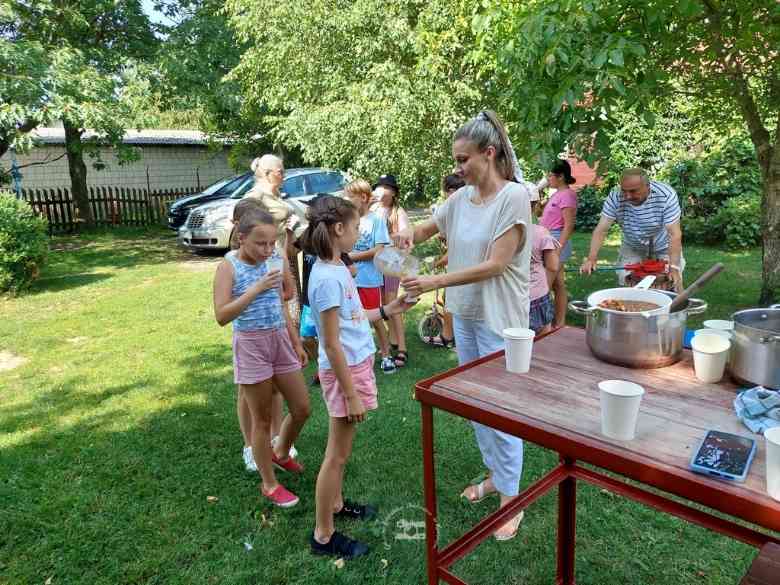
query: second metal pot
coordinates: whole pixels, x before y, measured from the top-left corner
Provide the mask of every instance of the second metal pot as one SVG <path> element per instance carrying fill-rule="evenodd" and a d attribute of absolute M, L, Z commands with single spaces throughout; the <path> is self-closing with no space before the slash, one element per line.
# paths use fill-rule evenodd
<path fill-rule="evenodd" d="M 633 368 L 658 368 L 673 364 L 681 359 L 683 350 L 683 339 L 687 316 L 702 313 L 707 310 L 707 303 L 699 299 L 690 299 L 683 309 L 669 314 L 645 316 L 635 313 L 623 313 L 592 308 L 585 301 L 573 301 L 568 305 L 572 312 L 586 316 L 586 339 L 591 352 L 598 358 L 606 362 Z M 671 298 L 677 297 L 675 293 L 662 291 Z"/>
<path fill-rule="evenodd" d="M 764 309 L 749 309 L 733 313 L 734 328 L 733 349 L 731 353 L 730 366 L 731 375 L 738 381 L 759 385 L 774 389 L 780 389 L 780 304 Z"/>

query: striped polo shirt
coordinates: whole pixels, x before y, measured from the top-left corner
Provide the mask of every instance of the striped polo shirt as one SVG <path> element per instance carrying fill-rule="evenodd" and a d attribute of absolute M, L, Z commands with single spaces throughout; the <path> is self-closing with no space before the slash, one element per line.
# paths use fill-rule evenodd
<path fill-rule="evenodd" d="M 645 254 L 649 247 L 649 243 L 653 240 L 653 252 L 658 253 L 668 253 L 670 242 L 666 226 L 679 221 L 681 216 L 681 210 L 677 194 L 673 188 L 667 184 L 654 181 L 650 181 L 650 192 L 647 198 L 641 205 L 635 206 L 625 200 L 619 187 L 612 190 L 604 202 L 602 210 L 602 215 L 617 222 L 621 226 L 623 233 L 623 243 L 633 249 Z"/>

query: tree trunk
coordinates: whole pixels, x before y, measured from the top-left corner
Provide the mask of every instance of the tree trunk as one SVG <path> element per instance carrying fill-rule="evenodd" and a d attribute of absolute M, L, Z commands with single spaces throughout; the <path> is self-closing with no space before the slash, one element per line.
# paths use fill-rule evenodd
<path fill-rule="evenodd" d="M 759 302 L 762 306 L 780 302 L 780 145 L 776 142 L 765 172 L 763 176 L 763 192 L 762 196 L 763 238 L 762 286 Z"/>
<path fill-rule="evenodd" d="M 62 120 L 65 132 L 65 144 L 71 181 L 71 190 L 74 202 L 80 219 L 84 221 L 87 226 L 93 226 L 95 222 L 91 207 L 89 203 L 86 180 L 87 176 L 87 168 L 83 156 L 83 146 L 81 140 L 83 131 L 66 120 Z"/>

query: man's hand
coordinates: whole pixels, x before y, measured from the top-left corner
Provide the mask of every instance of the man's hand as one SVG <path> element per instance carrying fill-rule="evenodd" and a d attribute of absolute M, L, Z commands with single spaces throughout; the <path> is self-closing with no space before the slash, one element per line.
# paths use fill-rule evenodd
<path fill-rule="evenodd" d="M 682 276 L 679 270 L 671 267 L 669 274 L 674 286 L 674 292 L 679 293 L 683 292 L 684 289 Z"/>
<path fill-rule="evenodd" d="M 597 268 L 597 263 L 596 259 L 585 258 L 580 268 L 580 274 L 586 274 L 590 275 Z"/>

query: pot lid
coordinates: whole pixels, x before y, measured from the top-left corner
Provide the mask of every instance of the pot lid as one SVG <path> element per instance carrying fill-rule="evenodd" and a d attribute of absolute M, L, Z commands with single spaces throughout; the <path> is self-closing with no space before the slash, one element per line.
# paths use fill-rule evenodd
<path fill-rule="evenodd" d="M 733 314 L 732 319 L 736 325 L 740 325 L 775 334 L 780 334 L 780 309 L 774 308 L 758 308 L 739 311 Z"/>

